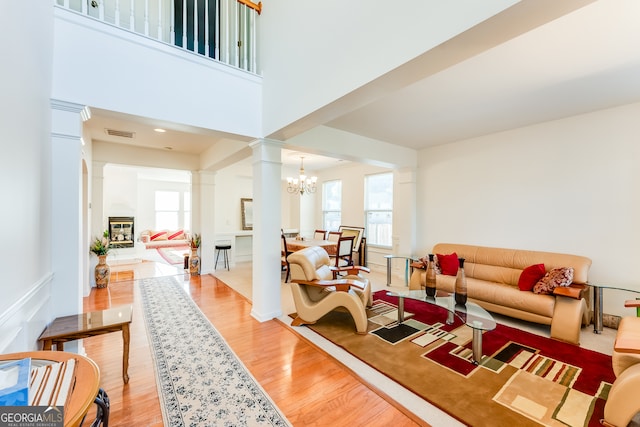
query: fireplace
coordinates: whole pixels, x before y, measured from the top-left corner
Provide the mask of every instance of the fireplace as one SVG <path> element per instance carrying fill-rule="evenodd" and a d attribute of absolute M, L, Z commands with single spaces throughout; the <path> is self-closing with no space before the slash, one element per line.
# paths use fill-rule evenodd
<path fill-rule="evenodd" d="M 109 229 L 108 227 L 109 234 L 110 246 L 114 248 L 125 248 L 134 247 L 134 217 L 109 217 Z"/>

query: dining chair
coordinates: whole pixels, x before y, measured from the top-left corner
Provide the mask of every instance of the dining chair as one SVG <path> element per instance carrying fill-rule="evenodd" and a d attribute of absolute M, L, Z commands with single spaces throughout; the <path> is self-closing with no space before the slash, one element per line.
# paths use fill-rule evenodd
<path fill-rule="evenodd" d="M 339 232 L 329 231 L 328 235 L 327 240 L 337 242 L 340 238 L 342 234 L 342 232 Z"/>
<path fill-rule="evenodd" d="M 340 237 L 338 241 L 336 252 L 336 256 L 330 255 L 331 258 L 335 258 L 335 267 L 342 267 L 349 266 L 353 265 L 353 251 L 352 251 L 354 236 L 349 236 L 347 237 Z"/>
<path fill-rule="evenodd" d="M 314 240 L 325 240 L 326 238 L 326 230 L 320 230 L 316 229 L 314 233 Z"/>
<path fill-rule="evenodd" d="M 281 234 L 281 269 L 286 269 L 285 283 L 287 283 L 289 279 L 290 273 L 290 267 L 289 263 L 287 259 L 289 255 L 294 252 L 288 250 L 287 246 L 286 237 L 284 234 Z"/>

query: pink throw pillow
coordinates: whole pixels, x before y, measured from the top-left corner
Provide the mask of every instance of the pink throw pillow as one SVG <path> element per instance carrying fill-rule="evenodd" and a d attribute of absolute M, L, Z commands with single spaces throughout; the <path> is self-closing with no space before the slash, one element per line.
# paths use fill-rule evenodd
<path fill-rule="evenodd" d="M 185 238 L 184 231 L 182 230 L 180 230 L 173 233 L 168 236 L 168 240 L 184 240 Z"/>
<path fill-rule="evenodd" d="M 165 231 L 159 231 L 157 232 L 152 234 L 150 238 L 151 241 L 154 241 L 167 240 L 167 232 Z"/>

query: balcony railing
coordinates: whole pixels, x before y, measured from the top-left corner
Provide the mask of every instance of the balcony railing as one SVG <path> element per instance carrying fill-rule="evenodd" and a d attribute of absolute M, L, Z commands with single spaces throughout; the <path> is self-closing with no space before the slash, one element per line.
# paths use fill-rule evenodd
<path fill-rule="evenodd" d="M 257 51 L 258 47 L 257 33 L 262 3 L 254 3 L 249 0 L 54 0 L 55 4 L 93 18 L 146 36 L 219 61 L 256 74 L 260 74 Z"/>

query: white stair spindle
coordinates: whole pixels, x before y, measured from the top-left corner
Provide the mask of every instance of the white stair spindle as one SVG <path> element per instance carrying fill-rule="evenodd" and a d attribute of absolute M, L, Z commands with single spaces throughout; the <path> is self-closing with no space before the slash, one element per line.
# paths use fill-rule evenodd
<path fill-rule="evenodd" d="M 149 36 L 149 6 L 148 1 L 150 0 L 145 0 L 145 4 L 144 21 L 144 34 L 145 36 Z"/>
<path fill-rule="evenodd" d="M 187 4 L 186 0 L 182 0 L 183 7 L 182 10 L 183 27 L 182 30 L 183 41 L 182 45 L 183 49 L 187 49 Z"/>
<path fill-rule="evenodd" d="M 163 35 L 162 37 L 163 32 L 162 17 L 162 0 L 158 0 L 158 18 L 157 39 L 159 40 L 163 40 Z"/>
<path fill-rule="evenodd" d="M 239 48 L 238 44 L 240 27 L 239 29 L 239 10 L 237 2 L 234 2 L 234 10 L 233 14 L 236 27 L 235 32 L 235 36 L 231 42 L 235 43 L 235 47 L 233 50 L 234 54 L 233 61 L 232 65 L 239 67 L 240 58 L 239 55 Z"/>
<path fill-rule="evenodd" d="M 81 12 L 83 15 L 87 15 L 88 13 L 88 2 L 91 0 L 86 0 L 81 2 Z M 64 0 L 64 7 L 68 9 L 69 7 L 69 0 Z"/>
<path fill-rule="evenodd" d="M 129 28 L 131 31 L 135 31 L 135 0 L 130 0 L 130 17 Z"/>
<path fill-rule="evenodd" d="M 204 24 L 205 25 L 204 32 L 204 52 L 205 56 L 209 57 L 209 31 L 210 27 L 209 22 L 209 0 L 205 0 Z"/>
<path fill-rule="evenodd" d="M 120 0 L 116 0 L 115 5 L 115 22 L 114 20 L 115 25 L 119 27 L 120 25 Z"/>
<path fill-rule="evenodd" d="M 194 0 L 194 16 L 193 33 L 194 33 L 193 37 L 194 43 L 193 51 L 194 53 L 198 53 L 198 6 L 198 0 Z"/>
<path fill-rule="evenodd" d="M 171 0 L 170 5 L 170 25 L 170 43 L 175 46 L 175 0 Z"/>
<path fill-rule="evenodd" d="M 99 0 L 99 8 L 98 6 L 99 14 L 99 19 L 100 21 L 104 21 L 104 2 L 103 0 Z"/>
<path fill-rule="evenodd" d="M 257 21 L 257 13 L 251 13 L 251 24 L 250 28 L 251 46 L 251 71 L 256 72 L 257 70 L 257 48 L 256 50 L 257 42 L 257 33 L 256 29 Z"/>

